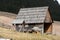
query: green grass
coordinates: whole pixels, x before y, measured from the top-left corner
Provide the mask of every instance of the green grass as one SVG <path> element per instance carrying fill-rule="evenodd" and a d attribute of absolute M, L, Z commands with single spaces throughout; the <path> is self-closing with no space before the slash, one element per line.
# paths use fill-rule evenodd
<path fill-rule="evenodd" d="M 43 35 L 39 33 L 35 34 L 37 33 L 24 33 L 18 32 L 13 30 L 7 29 L 0 27 L 0 37 L 6 38 L 10 38 L 14 40 L 60 40 L 60 37 L 59 36 L 49 35 L 43 34 Z"/>

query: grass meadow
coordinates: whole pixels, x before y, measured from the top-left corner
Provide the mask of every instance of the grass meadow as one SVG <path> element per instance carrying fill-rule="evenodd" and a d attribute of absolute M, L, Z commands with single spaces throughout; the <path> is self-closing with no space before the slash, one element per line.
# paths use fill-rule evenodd
<path fill-rule="evenodd" d="M 60 36 L 53 35 L 49 35 L 43 34 L 43 35 L 39 33 L 24 33 L 18 32 L 14 30 L 4 28 L 0 27 L 0 38 L 8 38 L 14 40 L 60 40 Z"/>

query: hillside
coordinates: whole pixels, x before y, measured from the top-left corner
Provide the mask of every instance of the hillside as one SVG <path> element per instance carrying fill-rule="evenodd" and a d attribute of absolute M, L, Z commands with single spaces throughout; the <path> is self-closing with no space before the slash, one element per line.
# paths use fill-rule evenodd
<path fill-rule="evenodd" d="M 53 34 L 60 35 L 60 21 L 54 21 L 53 26 Z"/>
<path fill-rule="evenodd" d="M 0 26 L 2 26 L 6 28 L 11 28 L 12 26 L 11 22 L 15 19 L 16 15 L 16 14 L 11 13 L 7 12 L 4 12 L 0 11 Z"/>

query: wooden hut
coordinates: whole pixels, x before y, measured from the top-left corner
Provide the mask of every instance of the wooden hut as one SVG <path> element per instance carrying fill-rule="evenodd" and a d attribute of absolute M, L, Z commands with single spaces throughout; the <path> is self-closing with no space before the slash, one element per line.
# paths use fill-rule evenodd
<path fill-rule="evenodd" d="M 48 7 L 36 7 L 32 8 L 21 8 L 16 18 L 12 23 L 16 28 L 17 31 L 29 31 L 33 30 L 40 31 L 42 33 L 52 33 L 52 22 L 53 24 L 52 18 L 48 9 Z"/>

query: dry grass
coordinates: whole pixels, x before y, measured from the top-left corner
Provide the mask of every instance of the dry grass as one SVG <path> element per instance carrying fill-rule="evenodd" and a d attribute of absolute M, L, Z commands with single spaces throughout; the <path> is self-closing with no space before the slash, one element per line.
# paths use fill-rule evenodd
<path fill-rule="evenodd" d="M 60 38 L 58 36 L 48 35 L 45 34 L 43 35 L 39 33 L 35 34 L 37 33 L 23 33 L 17 32 L 9 29 L 1 28 L 0 26 L 0 37 L 6 38 L 10 38 L 14 40 L 60 40 Z"/>

